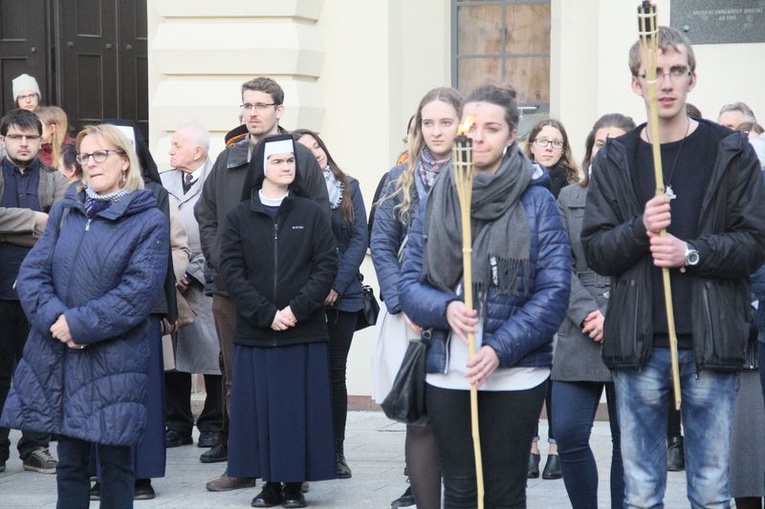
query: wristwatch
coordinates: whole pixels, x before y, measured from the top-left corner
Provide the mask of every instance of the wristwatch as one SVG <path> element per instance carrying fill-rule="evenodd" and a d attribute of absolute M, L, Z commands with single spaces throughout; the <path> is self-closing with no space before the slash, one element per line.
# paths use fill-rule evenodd
<path fill-rule="evenodd" d="M 699 252 L 695 248 L 694 246 L 686 242 L 685 261 L 685 266 L 695 266 L 699 264 L 700 258 Z"/>

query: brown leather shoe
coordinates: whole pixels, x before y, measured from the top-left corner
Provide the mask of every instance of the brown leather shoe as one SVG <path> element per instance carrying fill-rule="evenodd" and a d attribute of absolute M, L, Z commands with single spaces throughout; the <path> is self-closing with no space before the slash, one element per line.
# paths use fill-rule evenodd
<path fill-rule="evenodd" d="M 247 478 L 231 477 L 227 475 L 227 471 L 225 471 L 222 476 L 217 479 L 211 481 L 206 484 L 206 490 L 214 492 L 220 492 L 253 487 L 256 486 L 256 478 Z"/>

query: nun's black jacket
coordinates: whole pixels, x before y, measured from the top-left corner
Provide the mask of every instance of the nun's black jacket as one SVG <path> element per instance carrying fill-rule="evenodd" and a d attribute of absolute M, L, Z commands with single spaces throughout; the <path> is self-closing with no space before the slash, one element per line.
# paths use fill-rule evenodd
<path fill-rule="evenodd" d="M 309 199 L 290 194 L 282 203 L 275 218 L 268 214 L 255 191 L 250 200 L 240 203 L 227 215 L 221 237 L 221 270 L 230 297 L 234 300 L 237 310 L 237 320 L 234 338 L 234 343 L 248 346 L 269 347 L 328 341 L 324 309 L 324 303 L 336 276 L 338 264 L 336 242 L 332 233 L 329 219 L 320 205 Z M 273 331 L 271 325 L 277 311 L 289 305 L 297 319 L 297 325 L 284 331 Z"/>

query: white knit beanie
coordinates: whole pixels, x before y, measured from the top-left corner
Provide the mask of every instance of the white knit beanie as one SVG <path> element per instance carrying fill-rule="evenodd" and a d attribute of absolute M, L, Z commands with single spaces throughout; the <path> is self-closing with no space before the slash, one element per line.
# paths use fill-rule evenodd
<path fill-rule="evenodd" d="M 34 91 L 41 99 L 41 92 L 38 84 L 35 78 L 27 74 L 23 74 L 12 80 L 13 90 L 13 99 L 15 102 L 20 94 L 25 91 Z"/>

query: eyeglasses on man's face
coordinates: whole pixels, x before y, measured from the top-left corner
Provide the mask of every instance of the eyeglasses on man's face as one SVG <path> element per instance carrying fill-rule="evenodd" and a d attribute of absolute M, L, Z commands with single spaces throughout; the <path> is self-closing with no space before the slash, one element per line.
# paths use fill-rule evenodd
<path fill-rule="evenodd" d="M 673 82 L 680 79 L 691 75 L 691 71 L 686 67 L 679 68 L 671 68 L 668 72 L 664 72 L 659 70 L 656 71 L 656 82 L 662 82 L 666 76 Z M 647 79 L 647 76 L 645 72 L 638 74 L 639 78 L 643 80 Z"/>
<path fill-rule="evenodd" d="M 249 112 L 254 109 L 259 112 L 262 112 L 268 109 L 269 107 L 278 106 L 278 103 L 257 103 L 253 104 L 249 103 L 240 104 L 240 108 L 244 111 Z"/>
<path fill-rule="evenodd" d="M 86 165 L 89 161 L 91 156 L 96 163 L 104 163 L 107 159 L 110 153 L 124 154 L 123 150 L 115 149 L 99 150 L 92 153 L 81 153 L 77 154 L 76 159 L 78 163 L 82 165 Z"/>
<path fill-rule="evenodd" d="M 557 140 L 549 139 L 544 137 L 534 138 L 533 142 L 537 146 L 543 148 L 548 147 L 546 146 L 551 145 L 553 149 L 560 150 L 565 147 L 565 143 L 561 140 Z"/>
<path fill-rule="evenodd" d="M 41 136 L 36 134 L 6 134 L 4 138 L 7 140 L 10 140 L 16 142 L 20 141 L 24 139 L 29 142 L 33 142 L 41 140 Z"/>

